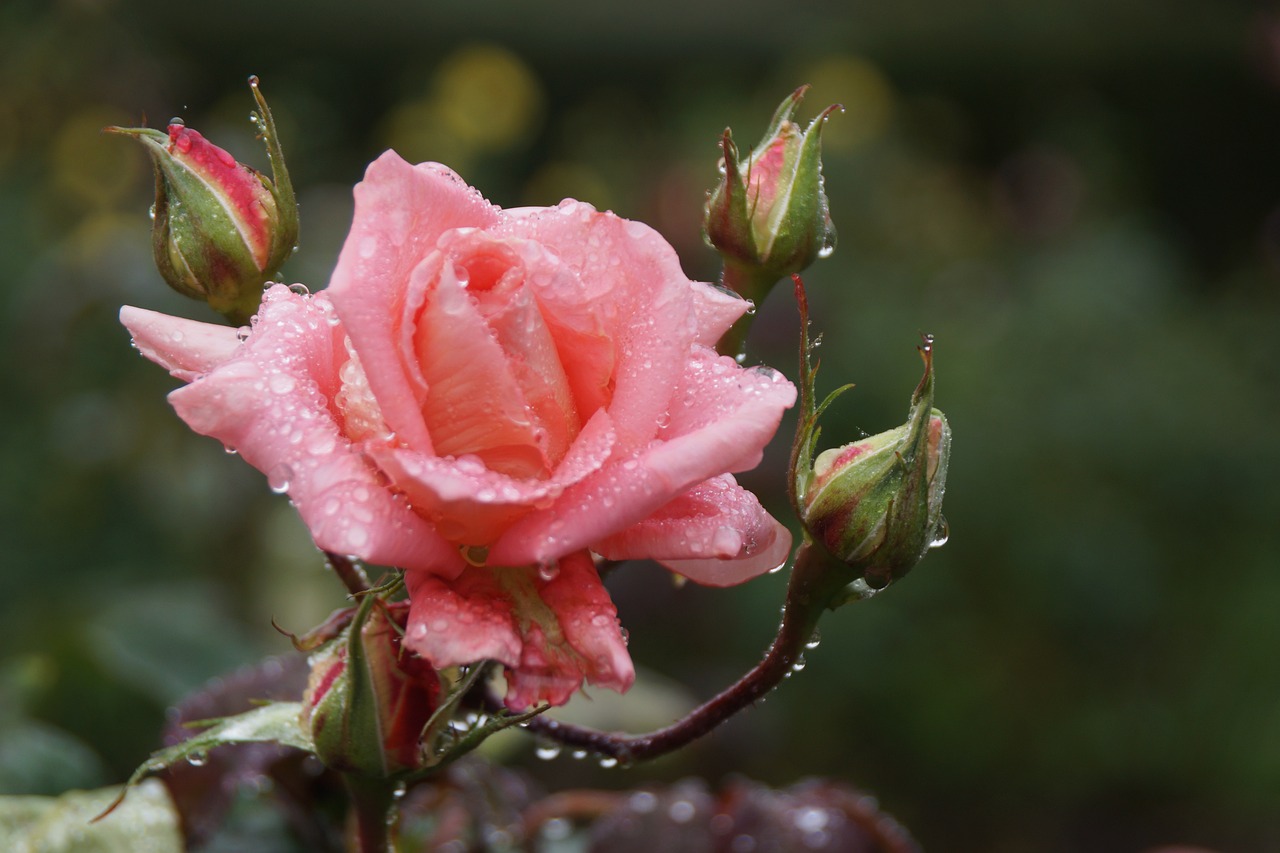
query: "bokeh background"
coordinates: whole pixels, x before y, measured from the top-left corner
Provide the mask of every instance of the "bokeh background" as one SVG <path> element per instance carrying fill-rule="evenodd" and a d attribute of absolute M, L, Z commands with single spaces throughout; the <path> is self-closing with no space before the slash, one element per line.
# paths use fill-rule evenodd
<path fill-rule="evenodd" d="M 302 241 L 287 278 L 323 288 L 350 218 L 350 187 L 383 148 L 450 164 L 498 205 L 550 204 L 570 195 L 654 225 L 676 246 L 691 277 L 717 276 L 698 226 L 725 125 L 751 144 L 779 100 L 803 81 L 814 85 L 801 114 L 844 103 L 825 133 L 826 182 L 840 247 L 806 276 L 822 333 L 823 384 L 858 383 L 827 421 L 826 436 L 847 440 L 900 423 L 921 365 L 913 349 L 923 331 L 938 336 L 939 402 L 956 430 L 946 509 L 953 538 L 896 588 L 828 617 L 806 667 L 763 703 L 692 749 L 651 765 L 609 772 L 566 758 L 541 763 L 518 737 L 497 747 L 553 789 L 742 774 L 781 786 L 814 774 L 842 779 L 876 795 L 932 851 L 1136 851 L 1179 841 L 1226 851 L 1280 850 L 1280 462 L 1277 328 L 1280 268 L 1280 9 L 1219 0 L 917 0 L 894 4 L 711 2 L 281 2 L 162 3 L 157 0 L 5 0 L 0 22 L 0 793 L 46 793 L 118 782 L 155 746 L 165 707 L 213 675 L 288 647 L 268 621 L 303 630 L 342 600 L 286 501 L 215 442 L 190 434 L 162 400 L 175 381 L 134 354 L 115 318 L 122 302 L 213 320 L 206 308 L 168 293 L 149 262 L 150 170 L 142 151 L 98 128 L 181 116 L 248 163 L 267 165 L 250 126 L 247 75 L 258 73 L 275 112 L 302 206 Z M 771 635 L 785 579 L 779 574 L 728 592 L 673 587 L 658 568 L 632 565 L 611 580 L 642 676 L 622 719 L 638 727 L 664 721 L 756 661 Z M 794 375 L 795 307 L 781 289 L 761 309 L 751 354 Z M 784 512 L 782 452 L 746 480 Z M 620 707 L 601 696 L 577 712 L 609 721 Z"/>

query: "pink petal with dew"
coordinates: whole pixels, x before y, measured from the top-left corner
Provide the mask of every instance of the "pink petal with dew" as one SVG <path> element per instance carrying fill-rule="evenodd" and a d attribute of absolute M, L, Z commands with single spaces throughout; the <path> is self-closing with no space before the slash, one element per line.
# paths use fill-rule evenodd
<path fill-rule="evenodd" d="M 423 657 L 436 669 L 465 665 L 488 659 L 513 667 L 520 663 L 522 640 L 513 605 L 492 569 L 469 567 L 451 581 L 429 573 L 407 572 L 405 578 L 409 593 L 410 611 L 404 643 Z"/>
<path fill-rule="evenodd" d="M 764 448 L 776 430 L 783 411 L 795 402 L 796 389 L 777 373 L 760 369 L 744 370 L 732 360 L 696 347 L 658 442 L 629 459 L 613 457 L 600 470 L 569 489 L 550 508 L 534 512 L 514 523 L 490 549 L 490 559 L 505 564 L 548 562 L 580 548 L 594 548 L 595 544 L 646 518 L 697 483 L 726 472 L 745 470 L 758 464 Z"/>
<path fill-rule="evenodd" d="M 554 577 L 544 578 L 532 567 L 470 567 L 454 580 L 412 573 L 406 575 L 412 608 L 404 642 L 438 668 L 468 664 L 489 658 L 505 664 L 508 686 L 507 707 L 520 711 L 542 702 L 562 705 L 585 681 L 624 692 L 635 678 L 613 605 L 587 552 L 578 552 L 561 561 Z"/>
<path fill-rule="evenodd" d="M 485 227 L 496 222 L 500 213 L 448 168 L 431 162 L 412 166 L 390 150 L 369 165 L 364 180 L 355 187 L 355 217 L 327 290 L 358 352 L 387 424 L 410 446 L 429 451 L 432 444 L 419 407 L 425 390 L 410 379 L 406 362 L 412 357 L 400 347 L 406 285 L 414 269 L 433 250 L 442 234 L 457 227 Z"/>
<path fill-rule="evenodd" d="M 123 306 L 120 311 L 120 319 L 133 337 L 133 343 L 144 356 L 165 368 L 174 376 L 186 382 L 192 381 L 230 359 L 240 345 L 236 330 L 224 325 L 199 322 L 130 306 Z"/>
<path fill-rule="evenodd" d="M 330 404 L 338 386 L 336 340 L 342 333 L 331 326 L 321 302 L 277 286 L 268 291 L 249 338 L 231 360 L 169 395 L 176 412 L 197 432 L 217 438 L 265 474 L 274 490 L 287 491 L 320 549 L 356 555 L 371 562 L 451 575 L 460 571 L 463 564 L 455 548 L 438 536 L 429 524 L 414 514 L 406 502 L 383 486 L 360 452 L 340 431 Z"/>
<path fill-rule="evenodd" d="M 751 302 L 718 286 L 702 282 L 694 281 L 689 283 L 694 297 L 693 304 L 696 334 L 694 342 L 712 349 L 726 331 L 751 307 Z"/>
<path fill-rule="evenodd" d="M 592 550 L 609 559 L 653 559 L 696 582 L 711 586 L 728 586 L 738 584 L 782 565 L 790 553 L 791 533 L 763 509 L 755 495 L 739 486 L 730 474 L 703 481 L 661 508 L 646 519 L 595 544 Z"/>
<path fill-rule="evenodd" d="M 402 448 L 367 446 L 366 452 L 420 513 L 432 519 L 438 532 L 447 539 L 460 544 L 487 546 L 514 521 L 536 507 L 548 505 L 568 487 L 598 470 L 610 454 L 616 440 L 608 414 L 600 409 L 585 426 L 551 477 L 546 479 L 519 479 L 491 470 L 474 457 L 453 458 L 437 457 Z"/>
<path fill-rule="evenodd" d="M 550 322 L 583 331 L 591 321 L 615 344 L 614 388 L 609 408 L 619 435 L 619 450 L 626 454 L 646 445 L 654 436 L 695 336 L 691 283 L 680 268 L 675 252 L 658 233 L 641 223 L 626 220 L 579 202 L 566 202 L 555 208 L 522 211 L 509 216 L 509 229 L 515 234 L 544 244 L 573 275 L 553 279 L 538 289 L 538 298 Z M 561 347 L 561 362 L 569 364 L 577 360 L 578 353 Z"/>

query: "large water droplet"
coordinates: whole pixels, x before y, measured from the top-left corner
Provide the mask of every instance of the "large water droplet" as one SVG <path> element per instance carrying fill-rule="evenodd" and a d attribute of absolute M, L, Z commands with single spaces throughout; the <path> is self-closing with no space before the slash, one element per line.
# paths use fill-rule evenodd
<path fill-rule="evenodd" d="M 280 494 L 288 491 L 294 473 L 291 467 L 286 464 L 280 464 L 273 467 L 268 474 L 268 484 L 270 489 L 275 493 Z"/>
<path fill-rule="evenodd" d="M 815 630 L 810 639 L 805 645 L 806 650 L 813 650 L 819 647 L 821 640 L 819 633 Z"/>
<path fill-rule="evenodd" d="M 557 744 L 541 744 L 535 750 L 535 755 L 542 760 L 550 760 L 559 756 L 561 752 L 561 747 Z"/>
<path fill-rule="evenodd" d="M 929 549 L 935 549 L 944 546 L 949 540 L 949 526 L 945 517 L 941 517 L 934 533 L 933 538 L 929 545 Z"/>

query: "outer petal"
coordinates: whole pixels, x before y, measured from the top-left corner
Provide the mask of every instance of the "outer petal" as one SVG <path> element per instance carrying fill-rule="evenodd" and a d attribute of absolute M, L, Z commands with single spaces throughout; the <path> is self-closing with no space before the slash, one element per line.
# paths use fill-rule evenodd
<path fill-rule="evenodd" d="M 438 668 L 466 664 L 485 659 L 499 660 L 507 667 L 508 693 L 506 703 L 512 710 L 522 710 L 543 701 L 563 705 L 584 680 L 624 692 L 635 677 L 616 616 L 616 611 L 587 553 L 579 552 L 563 559 L 555 576 L 547 581 L 528 567 L 471 567 L 451 582 L 431 575 L 408 574 L 411 608 L 405 642 Z"/>
<path fill-rule="evenodd" d="M 693 354 L 658 441 L 632 458 L 612 462 L 567 491 L 552 507 L 526 516 L 512 525 L 490 550 L 490 560 L 511 565 L 546 562 L 580 548 L 589 547 L 642 520 L 696 484 L 727 471 L 745 470 L 757 464 L 785 409 L 795 402 L 796 389 L 776 372 L 760 369 L 744 370 L 732 360 L 698 348 Z"/>
<path fill-rule="evenodd" d="M 736 294 L 715 285 L 695 281 L 690 283 L 694 299 L 693 303 L 696 332 L 695 342 L 712 349 L 727 330 L 751 307 L 751 303 Z"/>
<path fill-rule="evenodd" d="M 648 518 L 595 544 L 592 549 L 608 559 L 654 559 L 696 582 L 713 586 L 727 586 L 740 583 L 781 565 L 790 553 L 791 533 L 765 511 L 753 494 L 739 486 L 731 475 L 725 475 L 704 481 L 661 508 Z"/>
<path fill-rule="evenodd" d="M 235 329 L 221 324 L 203 323 L 130 306 L 122 306 L 119 318 L 132 335 L 134 344 L 144 356 L 169 370 L 172 375 L 186 382 L 190 382 L 230 359 L 240 344 Z"/>
<path fill-rule="evenodd" d="M 431 442 L 418 404 L 424 391 L 409 379 L 400 345 L 404 290 L 414 268 L 435 248 L 441 234 L 458 227 L 484 227 L 497 221 L 500 213 L 445 166 L 429 163 L 412 166 L 389 150 L 370 165 L 363 181 L 355 187 L 356 206 L 353 225 L 341 252 L 327 291 L 344 323 L 363 364 L 388 425 L 410 446 L 429 451 Z"/>
<path fill-rule="evenodd" d="M 338 427 L 330 402 L 338 383 L 336 363 L 346 358 L 335 354 L 335 330 L 328 324 L 326 314 L 315 301 L 277 286 L 268 291 L 253 332 L 234 358 L 169 396 L 177 412 L 197 432 L 217 438 L 267 475 L 274 489 L 287 490 L 320 548 L 357 555 L 373 562 L 453 575 L 463 566 L 459 553 L 377 479 L 375 473 Z"/>

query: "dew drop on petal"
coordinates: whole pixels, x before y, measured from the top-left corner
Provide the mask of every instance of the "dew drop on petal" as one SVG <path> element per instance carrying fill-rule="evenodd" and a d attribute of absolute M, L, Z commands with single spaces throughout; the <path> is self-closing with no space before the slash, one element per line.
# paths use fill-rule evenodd
<path fill-rule="evenodd" d="M 277 494 L 280 494 L 288 491 L 292 479 L 294 475 L 292 468 L 286 464 L 280 464 L 273 467 L 268 474 L 268 483 L 270 490 Z"/>

